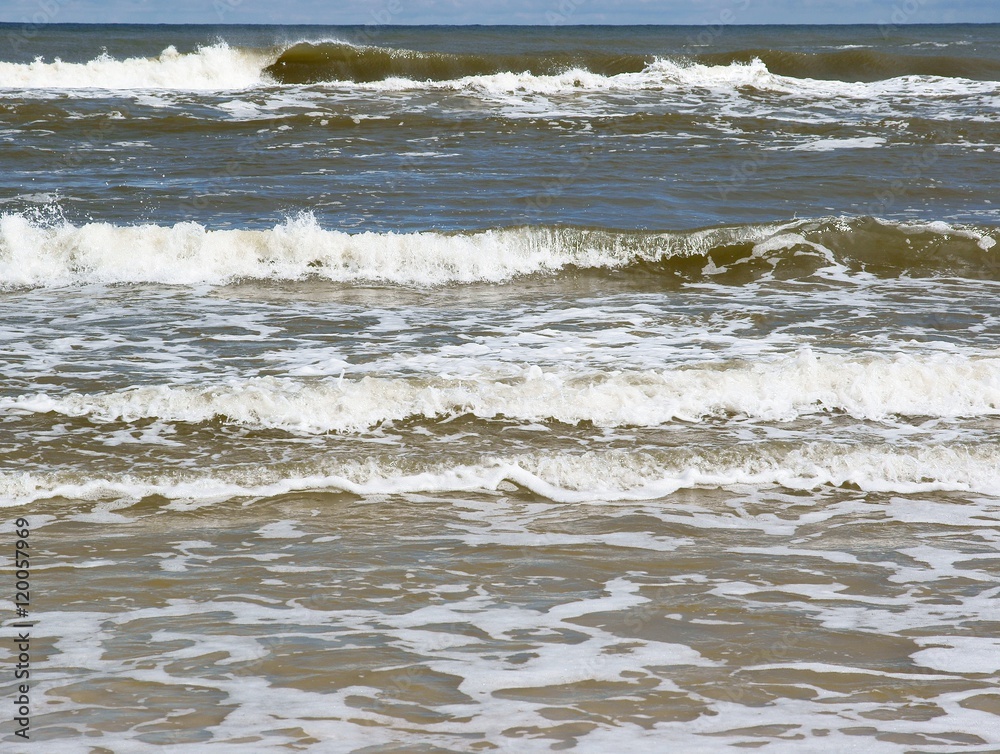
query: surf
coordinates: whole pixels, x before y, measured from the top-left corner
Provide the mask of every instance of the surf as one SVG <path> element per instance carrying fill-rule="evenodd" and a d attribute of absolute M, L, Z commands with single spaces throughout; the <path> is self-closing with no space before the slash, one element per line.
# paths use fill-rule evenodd
<path fill-rule="evenodd" d="M 39 58 L 30 63 L 0 62 L 0 89 L 89 89 L 112 90 L 147 89 L 210 91 L 250 88 L 264 84 L 263 69 L 274 53 L 265 49 L 246 49 L 231 47 L 224 41 L 185 53 L 179 52 L 175 46 L 167 46 L 158 56 L 117 59 L 104 53 L 86 62 L 66 62 L 59 59 L 49 62 Z"/>
<path fill-rule="evenodd" d="M 652 60 L 647 56 L 572 52 L 543 55 L 462 54 L 420 51 L 369 46 L 359 46 L 341 42 L 322 42 L 300 42 L 285 49 L 264 71 L 277 82 L 289 84 L 307 84 L 338 81 L 372 82 L 395 78 L 416 81 L 445 81 L 493 75 L 508 72 L 527 73 L 533 76 L 551 76 L 575 69 L 582 69 L 600 76 L 608 77 L 626 73 L 641 73 Z"/>
<path fill-rule="evenodd" d="M 315 85 L 371 88 L 375 90 L 447 88 L 477 91 L 523 89 L 540 93 L 611 90 L 639 92 L 674 87 L 751 88 L 818 95 L 829 94 L 880 95 L 892 80 L 905 90 L 907 79 L 949 79 L 974 92 L 1000 79 L 1000 63 L 972 57 L 897 54 L 864 50 L 807 53 L 773 49 L 753 49 L 695 54 L 685 51 L 645 54 L 601 52 L 586 49 L 526 54 L 460 53 L 350 44 L 333 38 L 253 47 L 232 46 L 223 40 L 182 53 L 172 44 L 155 56 L 117 59 L 105 53 L 83 63 L 37 58 L 31 63 L 0 62 L 0 89 L 54 89 L 223 91 L 279 86 Z"/>
<path fill-rule="evenodd" d="M 854 83 L 869 83 L 911 76 L 961 79 L 980 81 L 1000 81 L 1000 62 L 983 58 L 951 55 L 909 55 L 864 48 L 821 52 L 804 52 L 776 49 L 756 48 L 735 51 L 697 55 L 693 60 L 707 66 L 749 65 L 758 61 L 772 74 L 799 79 L 808 79 Z"/>
<path fill-rule="evenodd" d="M 503 284 L 530 276 L 556 276 L 577 271 L 596 273 L 621 270 L 645 281 L 705 281 L 739 284 L 778 272 L 784 277 L 806 279 L 824 269 L 862 271 L 886 277 L 943 275 L 1000 281 L 1000 262 L 994 229 L 937 222 L 898 223 L 871 218 L 831 218 L 674 231 L 617 230 L 555 226 L 527 226 L 463 232 L 350 232 L 322 227 L 314 216 L 304 212 L 268 229 L 212 229 L 192 221 L 173 225 L 42 222 L 21 213 L 0 215 L 0 290 L 105 284 L 223 285 L 253 280 L 288 281 L 321 280 L 349 285 L 380 284 L 419 287 L 480 283 Z"/>
<path fill-rule="evenodd" d="M 451 420 L 460 417 L 519 424 L 545 422 L 602 427 L 657 427 L 679 422 L 691 423 L 733 418 L 785 422 L 811 417 L 842 414 L 857 420 L 894 423 L 901 417 L 950 418 L 1000 416 L 1000 357 L 940 353 L 886 356 L 870 353 L 848 355 L 803 351 L 754 362 L 738 361 L 678 369 L 611 372 L 514 367 L 509 374 L 489 371 L 467 378 L 428 377 L 424 378 L 364 376 L 359 378 L 307 380 L 268 377 L 208 386 L 147 386 L 106 393 L 61 396 L 42 393 L 0 400 L 0 411 L 16 414 L 53 414 L 82 418 L 101 424 L 151 419 L 199 424 L 218 420 L 255 429 L 311 434 L 334 433 L 356 434 L 400 422 Z"/>
<path fill-rule="evenodd" d="M 381 459 L 371 456 L 365 461 L 316 463 L 312 469 L 297 468 L 293 474 L 277 465 L 256 469 L 236 469 L 211 473 L 188 470 L 172 474 L 141 472 L 120 475 L 82 474 L 78 472 L 0 472 L 0 506 L 11 506 L 52 499 L 137 501 L 155 496 L 172 500 L 219 502 L 233 499 L 272 497 L 306 490 L 360 495 L 397 495 L 418 493 L 495 492 L 519 487 L 552 502 L 567 503 L 656 500 L 684 489 L 743 487 L 812 490 L 828 487 L 846 487 L 869 492 L 914 493 L 936 491 L 969 491 L 995 495 L 1000 491 L 1000 455 L 993 444 L 926 446 L 907 450 L 885 445 L 842 445 L 816 441 L 793 449 L 755 446 L 736 452 L 639 451 L 537 452 L 487 458 L 472 464 L 446 460 L 400 463 L 398 459 Z"/>

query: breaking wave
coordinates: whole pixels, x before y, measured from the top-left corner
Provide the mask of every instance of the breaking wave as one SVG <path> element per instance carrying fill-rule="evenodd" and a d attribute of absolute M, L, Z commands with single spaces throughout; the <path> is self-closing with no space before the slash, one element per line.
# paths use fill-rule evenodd
<path fill-rule="evenodd" d="M 116 59 L 106 54 L 84 63 L 65 62 L 60 60 L 49 62 L 39 59 L 27 64 L 0 62 L 0 88 L 15 89 L 106 89 L 110 90 L 145 89 L 210 90 L 245 89 L 262 83 L 262 69 L 274 55 L 267 51 L 232 48 L 224 42 L 200 48 L 193 53 L 181 53 L 173 46 L 166 47 L 157 57 Z"/>
<path fill-rule="evenodd" d="M 389 284 L 424 287 L 458 283 L 503 283 L 527 275 L 553 275 L 570 270 L 624 270 L 648 279 L 709 279 L 737 284 L 777 270 L 785 277 L 807 277 L 832 266 L 885 275 L 943 275 L 1000 280 L 1000 257 L 992 229 L 934 223 L 899 224 L 867 218 L 834 218 L 756 225 L 739 225 L 680 232 L 621 231 L 557 227 L 523 227 L 475 232 L 350 233 L 322 228 L 311 215 L 302 215 L 267 230 L 212 230 L 191 221 L 174 225 L 44 224 L 17 213 L 0 216 L 0 289 L 96 284 L 226 284 L 246 280 L 322 280 L 350 284 Z"/>
<path fill-rule="evenodd" d="M 765 49 L 751 49 L 734 52 L 700 55 L 695 58 L 699 63 L 711 66 L 748 65 L 760 60 L 772 74 L 802 79 L 814 79 L 849 82 L 871 82 L 909 76 L 924 76 L 989 81 L 1000 81 L 1000 62 L 983 58 L 939 55 L 904 55 L 869 49 L 855 49 L 826 52 L 805 52 Z"/>
<path fill-rule="evenodd" d="M 678 420 L 692 423 L 711 417 L 736 416 L 773 421 L 787 421 L 815 413 L 840 412 L 861 420 L 881 421 L 895 417 L 970 417 L 1000 415 L 1000 358 L 940 354 L 913 356 L 815 354 L 808 350 L 763 362 L 735 362 L 703 367 L 657 371 L 569 373 L 526 366 L 514 375 L 484 374 L 474 378 L 365 378 L 309 381 L 263 378 L 207 387 L 156 386 L 92 395 L 51 396 L 43 393 L 0 401 L 0 410 L 88 417 L 97 422 L 132 421 L 153 418 L 174 422 L 200 423 L 219 419 L 250 427 L 312 433 L 365 431 L 391 422 L 450 419 L 461 416 L 529 422 L 591 423 L 596 426 L 657 426 Z"/>
<path fill-rule="evenodd" d="M 454 54 L 351 45 L 346 43 L 328 42 L 300 42 L 284 50 L 265 71 L 276 81 L 295 84 L 337 81 L 372 82 L 395 78 L 416 81 L 444 81 L 509 73 L 525 73 L 535 76 L 556 76 L 573 70 L 606 77 L 666 70 L 664 63 L 693 63 L 704 67 L 731 68 L 760 62 L 773 74 L 801 79 L 819 79 L 849 82 L 869 82 L 907 76 L 928 76 L 982 80 L 1000 80 L 1000 63 L 977 57 L 902 55 L 862 49 L 815 53 L 762 49 L 668 58 L 646 55 L 612 55 L 594 52 L 516 55 Z"/>
<path fill-rule="evenodd" d="M 434 86 L 479 90 L 519 88 L 549 93 L 580 90 L 647 90 L 668 86 L 726 88 L 748 87 L 823 94 L 822 81 L 852 85 L 917 76 L 992 83 L 1000 79 L 1000 63 L 973 57 L 902 55 L 866 50 L 808 53 L 766 49 L 695 55 L 618 55 L 589 51 L 542 54 L 458 54 L 355 45 L 335 40 L 297 42 L 283 47 L 237 48 L 221 41 L 183 54 L 171 45 L 156 56 L 117 59 L 105 54 L 86 62 L 46 61 L 40 58 L 30 63 L 0 62 L 0 89 L 125 89 L 228 90 L 273 85 L 329 84 L 369 85 L 392 89 Z"/>
<path fill-rule="evenodd" d="M 576 69 L 585 70 L 601 76 L 613 76 L 625 73 L 639 73 L 646 69 L 651 61 L 650 57 L 634 55 L 617 56 L 595 53 L 565 53 L 545 56 L 517 55 L 455 54 L 360 46 L 337 42 L 300 42 L 284 50 L 265 71 L 276 81 L 295 84 L 337 81 L 370 82 L 396 78 L 418 81 L 444 81 L 509 72 L 526 73 L 536 76 L 550 76 Z"/>
<path fill-rule="evenodd" d="M 211 475 L 191 471 L 170 475 L 142 474 L 96 477 L 70 473 L 35 474 L 28 472 L 0 472 L 0 504 L 15 505 L 43 499 L 99 500 L 104 499 L 135 500 L 155 496 L 171 499 L 220 501 L 233 498 L 267 497 L 305 490 L 344 492 L 360 495 L 504 490 L 510 483 L 557 502 L 654 500 L 684 489 L 725 487 L 735 485 L 813 489 L 825 486 L 851 486 L 865 491 L 909 493 L 945 490 L 1000 494 L 1000 454 L 995 445 L 928 446 L 904 451 L 886 445 L 850 446 L 815 441 L 791 450 L 753 446 L 739 450 L 698 453 L 674 451 L 593 451 L 577 454 L 540 452 L 484 459 L 481 463 L 416 462 L 402 469 L 397 461 L 370 460 L 317 467 L 314 473 L 284 475 L 282 468 L 224 471 Z"/>

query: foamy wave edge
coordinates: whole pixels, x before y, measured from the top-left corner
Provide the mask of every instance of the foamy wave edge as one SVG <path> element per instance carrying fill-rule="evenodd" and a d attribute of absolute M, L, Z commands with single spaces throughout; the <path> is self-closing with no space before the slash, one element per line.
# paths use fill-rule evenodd
<path fill-rule="evenodd" d="M 305 85 L 355 89 L 364 91 L 457 90 L 488 96 L 525 93 L 546 95 L 590 91 L 642 92 L 694 87 L 730 91 L 746 87 L 778 93 L 820 97 L 878 97 L 892 91 L 913 91 L 914 82 L 938 81 L 943 96 L 952 96 L 959 92 L 995 93 L 997 82 L 922 76 L 906 76 L 866 83 L 792 77 L 772 73 L 760 58 L 723 65 L 710 65 L 683 59 L 654 57 L 642 71 L 604 75 L 580 67 L 549 75 L 510 71 L 441 80 L 417 80 L 398 76 L 370 82 L 334 80 Z M 268 48 L 240 48 L 221 41 L 184 53 L 169 45 L 157 56 L 118 59 L 105 54 L 83 63 L 37 59 L 29 64 L 0 61 L 0 90 L 145 90 L 212 91 L 238 90 L 266 86 L 302 86 L 278 82 L 267 71 L 285 52 L 301 44 L 333 43 L 354 46 L 340 40 L 304 40 Z M 384 49 L 390 54 L 403 54 L 411 51 Z"/>
<path fill-rule="evenodd" d="M 807 490 L 848 485 L 866 492 L 911 494 L 933 491 L 958 491 L 1000 495 L 1000 451 L 990 446 L 934 446 L 904 451 L 813 443 L 779 457 L 749 451 L 744 459 L 706 458 L 678 465 L 662 454 L 619 451 L 487 459 L 476 465 L 434 466 L 408 474 L 373 461 L 309 475 L 267 479 L 264 472 L 182 478 L 128 476 L 84 479 L 16 473 L 0 473 L 0 505 L 11 506 L 48 499 L 135 501 L 154 496 L 175 500 L 220 502 L 236 498 L 262 498 L 299 492 L 343 492 L 361 496 L 442 493 L 512 492 L 511 484 L 554 502 L 569 503 L 653 500 L 666 497 L 681 489 L 745 486 Z"/>
<path fill-rule="evenodd" d="M 610 269 L 700 256 L 706 275 L 724 270 L 709 263 L 708 252 L 726 247 L 745 246 L 747 256 L 740 261 L 778 259 L 798 248 L 819 259 L 823 265 L 839 265 L 842 261 L 822 243 L 827 233 L 850 234 L 859 226 L 852 219 L 834 218 L 674 232 L 621 231 L 539 226 L 467 232 L 353 233 L 322 228 L 311 214 L 302 214 L 266 230 L 212 230 L 192 221 L 169 226 L 152 225 L 118 226 L 105 223 L 40 223 L 20 214 L 0 215 L 0 289 L 106 284 L 224 285 L 242 280 L 292 280 L 315 279 L 341 283 L 372 283 L 423 287 L 459 283 L 503 283 L 522 276 L 557 273 L 567 268 Z M 995 238 L 981 229 L 955 227 L 939 222 L 904 225 L 868 219 L 864 222 L 879 232 L 897 234 L 902 254 L 919 253 L 906 242 L 915 234 L 960 240 L 963 246 L 952 255 L 987 273 L 1000 272 Z M 860 263 L 881 263 L 869 255 L 859 255 Z M 948 262 L 950 254 L 937 253 L 937 259 Z"/>
<path fill-rule="evenodd" d="M 571 425 L 589 422 L 598 427 L 659 426 L 675 421 L 696 422 L 715 416 L 734 415 L 768 421 L 788 421 L 813 414 L 845 413 L 859 420 L 883 421 L 902 416 L 950 418 L 1000 416 L 1000 357 L 938 353 L 921 355 L 819 354 L 806 350 L 761 362 L 743 362 L 659 371 L 572 372 L 528 367 L 470 377 L 323 379 L 258 378 L 205 387 L 159 385 L 91 395 L 52 396 L 44 393 L 0 400 L 0 413 L 49 413 L 86 418 L 98 422 L 133 422 L 146 419 L 191 423 L 219 420 L 258 429 L 276 429 L 299 433 L 360 433 L 383 424 L 415 419 L 435 421 L 463 416 L 531 423 L 553 421 Z"/>
<path fill-rule="evenodd" d="M 322 228 L 311 214 L 303 214 L 269 230 L 210 230 L 193 221 L 169 226 L 147 225 L 119 226 L 103 223 L 43 225 L 17 214 L 0 215 L 0 288 L 43 287 L 101 283 L 225 284 L 240 280 L 296 280 L 314 278 L 338 282 L 366 282 L 429 286 L 451 283 L 504 282 L 518 276 L 558 271 L 568 266 L 588 268 L 616 268 L 638 261 L 701 253 L 719 243 L 752 241 L 772 234 L 776 226 L 744 226 L 687 233 L 631 234 L 551 228 L 517 228 L 466 233 L 350 233 Z"/>
<path fill-rule="evenodd" d="M 38 58 L 31 63 L 0 62 L 0 89 L 92 89 L 115 90 L 150 89 L 209 91 L 251 88 L 267 82 L 262 71 L 277 55 L 272 51 L 234 48 L 223 42 L 203 47 L 191 53 L 181 53 L 170 45 L 156 57 L 116 59 L 106 54 L 84 63 L 73 63 L 56 60 L 51 63 Z"/>

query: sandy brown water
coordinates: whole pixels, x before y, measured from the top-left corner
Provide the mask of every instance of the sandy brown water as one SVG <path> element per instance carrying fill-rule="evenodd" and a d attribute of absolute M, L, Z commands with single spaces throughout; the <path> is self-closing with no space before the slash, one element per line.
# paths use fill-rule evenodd
<path fill-rule="evenodd" d="M 2 24 L 0 77 L 0 579 L 15 601 L 0 612 L 0 749 L 78 754 L 169 752 L 689 752 L 990 752 L 1000 750 L 1000 238 L 995 190 L 1000 144 L 1000 27 L 590 28 L 44 27 L 30 34 Z"/>
<path fill-rule="evenodd" d="M 61 500 L 33 510 L 36 692 L 35 738 L 63 750 L 120 751 L 92 736 L 129 737 L 129 750 L 227 740 L 241 750 L 319 745 L 330 751 L 518 751 L 581 746 L 598 751 L 627 735 L 641 751 L 676 745 L 687 751 L 713 751 L 724 745 L 761 746 L 777 750 L 892 750 L 891 744 L 926 750 L 986 750 L 1000 706 L 997 678 L 997 505 L 961 495 L 874 495 L 846 490 L 788 493 L 737 490 L 684 492 L 646 503 L 563 505 L 515 491 L 483 495 L 357 497 L 312 493 L 204 506 L 150 499 L 126 508 L 70 514 Z"/>

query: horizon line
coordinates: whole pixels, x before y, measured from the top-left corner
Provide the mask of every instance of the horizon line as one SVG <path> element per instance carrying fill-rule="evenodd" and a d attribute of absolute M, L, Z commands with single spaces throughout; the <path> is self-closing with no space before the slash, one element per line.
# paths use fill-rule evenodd
<path fill-rule="evenodd" d="M 699 28 L 718 24 L 622 23 L 556 24 L 541 23 L 535 24 L 454 24 L 438 23 L 416 24 L 338 23 L 261 23 L 163 22 L 51 22 L 37 23 L 29 21 L 0 21 L 0 26 L 64 27 L 71 26 L 159 26 L 168 27 L 195 26 L 218 27 L 222 26 L 239 27 L 367 27 L 390 28 L 602 28 L 612 27 Z M 773 26 L 780 27 L 807 27 L 811 28 L 832 27 L 880 27 L 981 26 L 1000 26 L 1000 21 L 953 21 L 949 22 L 854 22 L 813 24 L 807 23 L 758 23 L 726 24 L 726 28 L 757 27 Z"/>

